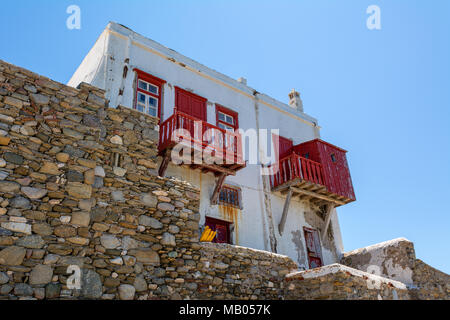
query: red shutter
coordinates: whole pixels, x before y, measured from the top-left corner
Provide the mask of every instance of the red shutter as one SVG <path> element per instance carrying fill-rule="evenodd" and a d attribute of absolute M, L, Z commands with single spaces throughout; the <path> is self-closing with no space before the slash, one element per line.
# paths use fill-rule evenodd
<path fill-rule="evenodd" d="M 279 157 L 280 159 L 285 157 L 289 155 L 292 151 L 293 145 L 293 141 L 287 138 L 280 136 L 278 136 L 278 146 L 276 142 L 276 136 L 278 135 L 273 134 L 274 148 L 276 153 L 278 150 Z"/>
<path fill-rule="evenodd" d="M 178 111 L 191 115 L 191 109 L 189 96 L 180 90 L 177 90 L 176 95 L 176 107 Z"/>
<path fill-rule="evenodd" d="M 175 86 L 176 92 L 176 107 L 178 111 L 185 113 L 203 121 L 207 121 L 206 112 L 206 104 L 207 100 L 204 98 L 179 88 Z"/>

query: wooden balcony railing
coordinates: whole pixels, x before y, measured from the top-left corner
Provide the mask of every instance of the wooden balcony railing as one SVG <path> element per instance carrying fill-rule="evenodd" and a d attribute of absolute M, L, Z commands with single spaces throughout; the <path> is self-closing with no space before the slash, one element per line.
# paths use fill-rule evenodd
<path fill-rule="evenodd" d="M 242 149 L 241 136 L 239 133 L 225 130 L 189 115 L 176 110 L 173 115 L 161 124 L 160 129 L 159 150 L 160 152 L 175 145 L 177 141 L 175 134 L 175 130 L 184 129 L 185 134 L 180 130 L 177 135 L 179 139 L 190 143 L 194 149 L 208 150 L 212 156 L 222 157 L 224 163 L 243 163 L 242 154 Z"/>
<path fill-rule="evenodd" d="M 271 186 L 272 188 L 276 187 L 296 178 L 299 178 L 317 184 L 321 185 L 325 185 L 325 182 L 322 165 L 319 163 L 300 156 L 294 153 L 283 158 L 279 160 L 279 162 L 272 165 L 270 167 L 273 173 L 270 177 Z"/>

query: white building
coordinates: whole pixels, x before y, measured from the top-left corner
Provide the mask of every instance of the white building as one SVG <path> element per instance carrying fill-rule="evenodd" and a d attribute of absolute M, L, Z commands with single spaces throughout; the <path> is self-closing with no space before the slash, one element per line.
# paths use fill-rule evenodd
<path fill-rule="evenodd" d="M 279 129 L 281 157 L 291 156 L 288 160 L 280 163 L 280 167 L 297 162 L 298 172 L 289 167 L 278 176 L 277 183 L 271 176 L 261 175 L 261 164 L 205 166 L 201 164 L 192 166 L 168 164 L 167 170 L 161 169 L 164 174 L 181 178 L 201 188 L 200 212 L 202 224 L 206 223 L 218 232 L 214 241 L 221 241 L 288 255 L 306 269 L 313 266 L 338 262 L 343 249 L 340 229 L 335 207 L 355 200 L 344 151 L 320 140 L 298 146 L 302 143 L 320 138 L 320 128 L 316 119 L 304 113 L 303 106 L 298 93 L 291 90 L 289 104 L 278 101 L 248 86 L 245 79 L 234 80 L 226 76 L 136 33 L 121 25 L 111 22 L 100 36 L 70 80 L 69 85 L 76 87 L 83 81 L 105 90 L 110 107 L 121 105 L 160 117 L 160 130 L 168 130 L 167 123 L 179 117 L 187 122 L 182 113 L 173 114 L 175 109 L 203 122 L 204 126 L 238 129 Z M 261 152 L 265 145 L 263 139 L 257 139 L 255 144 Z"/>

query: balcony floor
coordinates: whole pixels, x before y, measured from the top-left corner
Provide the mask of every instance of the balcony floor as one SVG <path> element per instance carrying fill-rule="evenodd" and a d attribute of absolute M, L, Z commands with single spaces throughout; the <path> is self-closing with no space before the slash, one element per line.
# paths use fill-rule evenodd
<path fill-rule="evenodd" d="M 325 186 L 301 179 L 302 178 L 295 178 L 273 188 L 272 189 L 273 192 L 279 192 L 283 195 L 287 194 L 290 188 L 292 191 L 292 197 L 296 196 L 299 200 L 308 200 L 313 203 L 317 205 L 323 205 L 333 203 L 335 207 L 341 206 L 354 201 L 355 200 L 329 192 Z"/>
<path fill-rule="evenodd" d="M 188 167 L 194 170 L 198 170 L 204 173 L 212 172 L 215 176 L 219 176 L 223 174 L 235 176 L 236 172 L 246 167 L 246 163 L 235 163 L 234 159 L 228 159 L 231 160 L 227 163 L 226 159 L 222 159 L 221 157 L 215 156 L 214 151 L 210 154 L 205 154 L 205 147 L 193 145 L 195 146 L 184 150 L 189 150 L 189 154 L 180 154 L 181 163 L 178 165 Z M 158 153 L 164 158 L 160 168 L 160 176 L 163 176 L 169 162 L 175 163 L 172 158 L 172 151 L 176 144 L 174 143 L 169 145 Z M 203 158 L 201 157 L 203 153 Z"/>

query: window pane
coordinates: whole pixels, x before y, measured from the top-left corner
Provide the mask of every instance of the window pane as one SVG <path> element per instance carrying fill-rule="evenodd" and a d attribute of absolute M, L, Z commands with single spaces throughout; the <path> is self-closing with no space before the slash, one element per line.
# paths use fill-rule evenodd
<path fill-rule="evenodd" d="M 150 97 L 149 98 L 149 106 L 156 108 L 158 105 L 158 100 L 156 98 Z"/>
<path fill-rule="evenodd" d="M 219 197 L 220 202 L 224 205 L 228 205 L 240 207 L 240 200 L 239 198 L 240 190 L 232 189 L 227 187 L 223 187 L 220 192 Z"/>
<path fill-rule="evenodd" d="M 139 80 L 138 83 L 138 87 L 141 89 L 148 91 L 147 87 L 147 83 L 141 80 Z"/>
<path fill-rule="evenodd" d="M 223 113 L 219 112 L 218 115 L 218 119 L 222 121 L 225 121 L 225 115 Z"/>
<path fill-rule="evenodd" d="M 234 127 L 227 125 L 223 123 L 219 123 L 218 126 L 220 128 L 225 130 L 229 130 L 234 131 Z"/>
<path fill-rule="evenodd" d="M 332 162 L 336 162 L 336 159 L 335 154 L 331 154 L 331 156 Z"/>
<path fill-rule="evenodd" d="M 156 109 L 150 107 L 148 110 L 148 114 L 152 115 L 153 116 L 157 116 L 157 112 Z"/>
<path fill-rule="evenodd" d="M 138 104 L 136 109 L 141 112 L 144 112 L 145 108 L 145 106 Z"/>
<path fill-rule="evenodd" d="M 148 89 L 148 91 L 156 95 L 158 95 L 158 87 L 151 84 L 149 84 Z"/>
<path fill-rule="evenodd" d="M 234 124 L 234 120 L 233 117 L 226 115 L 226 122 L 232 124 Z"/>
<path fill-rule="evenodd" d="M 142 94 L 143 93 L 138 93 L 138 102 L 144 103 L 145 105 L 146 99 L 146 95 Z"/>

